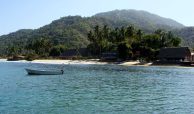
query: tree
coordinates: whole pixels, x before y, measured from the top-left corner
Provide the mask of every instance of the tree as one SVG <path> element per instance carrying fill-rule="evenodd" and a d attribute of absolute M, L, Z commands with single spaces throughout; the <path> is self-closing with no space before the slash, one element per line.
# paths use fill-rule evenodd
<path fill-rule="evenodd" d="M 34 50 L 36 54 L 40 55 L 41 56 L 48 56 L 51 48 L 52 46 L 51 42 L 50 41 L 50 40 L 42 38 L 40 39 L 36 39 L 38 40 L 33 41 L 26 46 L 28 48 L 26 49 L 33 50 Z"/>
<path fill-rule="evenodd" d="M 19 48 L 16 46 L 12 46 L 8 48 L 8 55 L 10 56 L 14 56 L 18 54 Z"/>
<path fill-rule="evenodd" d="M 142 39 L 144 32 L 143 34 L 142 30 L 139 29 L 136 34 L 137 36 L 137 40 L 141 40 Z"/>
<path fill-rule="evenodd" d="M 66 49 L 65 46 L 61 45 L 57 45 L 57 46 L 52 47 L 50 52 L 49 55 L 52 56 L 60 56 L 65 50 Z"/>
<path fill-rule="evenodd" d="M 105 25 L 102 29 L 98 26 L 94 27 L 94 31 L 90 31 L 88 34 L 88 38 L 90 42 L 88 46 L 89 49 L 91 49 L 92 53 L 97 55 L 101 55 L 102 52 L 113 52 L 117 51 L 118 53 L 120 58 L 124 60 L 130 58 L 134 57 L 135 54 L 135 58 L 143 57 L 147 60 L 152 60 L 156 59 L 156 55 L 161 47 L 174 47 L 179 46 L 180 42 L 181 42 L 180 38 L 176 37 L 172 32 L 166 32 L 160 29 L 156 30 L 154 33 L 150 34 L 144 34 L 142 30 L 138 29 L 138 30 L 133 26 L 129 25 L 127 28 L 123 27 L 119 28 L 111 29 Z M 136 52 L 140 53 L 140 55 L 136 54 Z"/>
<path fill-rule="evenodd" d="M 118 45 L 118 50 L 119 58 L 125 60 L 128 58 L 131 58 L 132 56 L 131 46 L 129 45 L 125 42 L 121 43 Z"/>
<path fill-rule="evenodd" d="M 178 47 L 179 46 L 181 42 L 181 38 L 177 37 L 175 37 L 171 39 L 172 44 L 174 47 Z"/>

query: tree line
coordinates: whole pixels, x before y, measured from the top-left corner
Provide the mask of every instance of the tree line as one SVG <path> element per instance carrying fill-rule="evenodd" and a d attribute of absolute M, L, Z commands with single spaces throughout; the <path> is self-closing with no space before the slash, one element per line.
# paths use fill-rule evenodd
<path fill-rule="evenodd" d="M 181 42 L 181 38 L 178 37 L 174 35 L 171 31 L 167 31 L 160 29 L 159 29 L 154 32 L 149 34 L 145 34 L 141 29 L 138 29 L 131 25 L 127 27 L 115 28 L 111 28 L 105 25 L 106 26 L 101 27 L 99 26 L 95 26 L 93 30 L 88 33 L 88 39 L 90 42 L 89 46 L 88 44 L 88 49 L 90 50 L 92 54 L 96 56 L 100 56 L 103 53 L 110 52 L 114 52 L 118 53 L 118 58 L 123 59 L 121 60 L 132 59 L 138 59 L 142 58 L 148 60 L 155 60 L 158 53 L 161 48 L 166 47 L 177 47 L 179 46 Z"/>
<path fill-rule="evenodd" d="M 49 39 L 45 38 L 39 38 L 41 39 L 28 40 L 28 41 L 25 45 L 21 46 L 23 44 L 21 43 L 17 44 L 17 43 L 14 45 L 8 46 L 6 50 L 6 55 L 9 57 L 14 56 L 23 55 L 27 57 L 27 59 L 44 58 L 46 58 L 52 56 L 56 57 L 61 55 L 67 48 L 65 45 L 61 44 L 57 44 L 51 43 L 53 42 Z"/>
<path fill-rule="evenodd" d="M 103 53 L 110 52 L 114 52 L 118 53 L 118 58 L 123 59 L 121 60 L 132 59 L 140 59 L 142 58 L 148 60 L 155 60 L 158 52 L 161 48 L 166 47 L 176 47 L 180 45 L 181 41 L 181 39 L 173 34 L 171 31 L 166 31 L 159 29 L 152 33 L 147 34 L 131 25 L 127 27 L 115 28 L 111 28 L 105 25 L 106 26 L 95 26 L 94 29 L 88 32 L 88 41 L 91 42 L 87 46 L 88 49 L 93 57 L 100 57 Z M 65 50 L 69 49 L 68 45 L 64 43 L 55 42 L 48 38 L 44 37 L 40 38 L 29 39 L 25 44 L 19 42 L 12 44 L 14 45 L 7 46 L 6 53 L 7 56 L 22 55 L 29 57 L 37 56 L 38 58 L 43 57 L 43 58 L 48 57 L 54 56 L 56 57 L 61 55 Z M 78 48 L 80 47 L 74 46 L 74 48 Z"/>

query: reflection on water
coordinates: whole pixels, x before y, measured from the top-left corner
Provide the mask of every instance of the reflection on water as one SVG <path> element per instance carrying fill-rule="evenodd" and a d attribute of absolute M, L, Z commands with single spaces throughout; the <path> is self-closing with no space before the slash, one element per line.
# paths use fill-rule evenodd
<path fill-rule="evenodd" d="M 10 113 L 23 114 L 30 113 L 34 114 L 51 113 L 66 113 L 64 114 L 81 113 L 87 114 L 96 113 L 108 113 L 112 114 L 117 113 L 139 113 L 143 114 L 148 113 L 177 113 L 186 114 L 194 112 L 194 69 L 192 68 L 159 67 L 140 67 L 136 66 L 132 67 L 119 66 L 115 65 L 67 65 L 64 67 L 65 71 L 63 75 L 47 76 L 28 76 L 24 69 L 24 68 L 29 66 L 29 64 L 13 63 L 0 63 L 0 113 Z M 36 64 L 38 68 L 40 64 Z"/>

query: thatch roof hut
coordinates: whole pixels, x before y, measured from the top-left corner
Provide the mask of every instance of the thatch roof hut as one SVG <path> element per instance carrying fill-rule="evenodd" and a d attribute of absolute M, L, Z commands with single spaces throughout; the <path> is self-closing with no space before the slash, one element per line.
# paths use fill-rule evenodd
<path fill-rule="evenodd" d="M 170 61 L 190 61 L 191 57 L 191 53 L 188 47 L 171 47 L 169 48 L 163 48 L 159 51 L 159 55 L 158 56 L 159 60 Z"/>
<path fill-rule="evenodd" d="M 81 48 L 77 49 L 69 49 L 64 51 L 60 56 L 62 58 L 70 58 L 80 56 L 85 57 L 89 55 L 89 50 L 88 52 L 87 48 Z"/>
<path fill-rule="evenodd" d="M 119 55 L 115 52 L 105 52 L 107 53 L 102 53 L 101 56 L 101 60 L 108 61 L 113 61 L 117 60 L 118 56 Z"/>

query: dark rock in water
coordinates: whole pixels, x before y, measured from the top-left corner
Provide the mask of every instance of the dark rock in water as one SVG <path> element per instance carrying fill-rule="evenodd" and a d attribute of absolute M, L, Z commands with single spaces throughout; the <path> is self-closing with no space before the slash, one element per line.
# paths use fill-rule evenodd
<path fill-rule="evenodd" d="M 25 57 L 23 56 L 12 56 L 14 57 L 10 57 L 6 60 L 8 61 L 12 61 L 25 60 Z"/>

